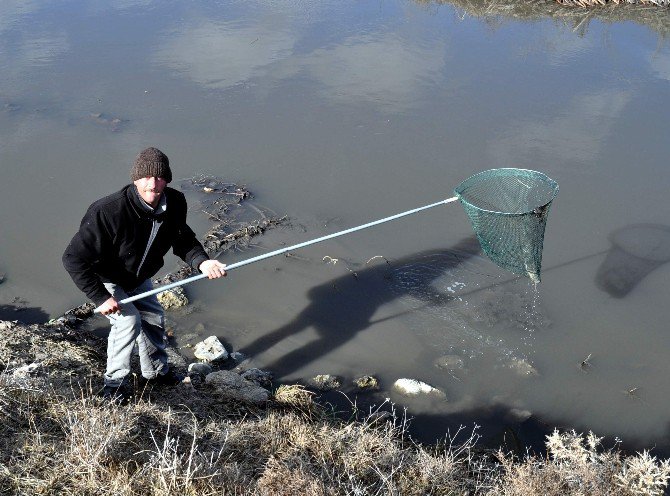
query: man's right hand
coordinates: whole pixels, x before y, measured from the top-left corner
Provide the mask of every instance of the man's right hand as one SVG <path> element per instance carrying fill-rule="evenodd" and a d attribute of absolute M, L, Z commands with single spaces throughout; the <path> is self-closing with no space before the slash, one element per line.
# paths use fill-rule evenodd
<path fill-rule="evenodd" d="M 98 311 L 103 315 L 107 315 L 111 314 L 120 313 L 120 307 L 118 303 L 115 298 L 111 297 L 98 307 Z"/>

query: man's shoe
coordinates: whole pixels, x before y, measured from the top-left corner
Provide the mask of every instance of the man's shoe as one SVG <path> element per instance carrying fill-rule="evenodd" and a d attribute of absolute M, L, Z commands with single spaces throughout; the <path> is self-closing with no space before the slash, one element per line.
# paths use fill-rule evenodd
<path fill-rule="evenodd" d="M 127 385 L 124 384 L 119 386 L 115 386 L 105 385 L 102 392 L 102 397 L 105 401 L 119 405 L 128 403 L 132 395 Z"/>
<path fill-rule="evenodd" d="M 153 379 L 148 381 L 150 385 L 153 384 L 161 386 L 175 386 L 183 382 L 185 376 L 179 373 L 169 369 L 167 373 L 163 374 L 159 374 Z"/>

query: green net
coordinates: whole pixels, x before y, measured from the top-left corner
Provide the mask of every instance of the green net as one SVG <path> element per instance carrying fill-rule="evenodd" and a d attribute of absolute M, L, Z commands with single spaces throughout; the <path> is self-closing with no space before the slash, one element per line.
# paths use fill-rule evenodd
<path fill-rule="evenodd" d="M 488 170 L 477 174 L 465 180 L 456 188 L 455 192 L 469 217 L 473 228 L 486 255 L 499 266 L 516 274 L 529 276 L 535 283 L 540 281 L 542 254 L 545 229 L 549 208 L 558 191 L 558 184 L 542 173 L 530 170 L 510 168 Z"/>

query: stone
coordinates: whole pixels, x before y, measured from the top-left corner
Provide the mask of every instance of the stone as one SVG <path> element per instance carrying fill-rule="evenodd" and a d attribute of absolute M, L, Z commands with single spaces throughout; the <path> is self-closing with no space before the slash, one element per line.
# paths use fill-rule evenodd
<path fill-rule="evenodd" d="M 33 375 L 37 372 L 41 365 L 40 363 L 35 362 L 30 364 L 18 368 L 13 371 L 13 377 L 19 379 L 25 379 Z"/>
<path fill-rule="evenodd" d="M 238 352 L 234 352 L 230 354 L 230 358 L 236 362 L 236 363 L 240 363 L 247 359 L 248 358 L 244 353 Z"/>
<path fill-rule="evenodd" d="M 464 368 L 464 360 L 460 356 L 456 355 L 444 355 L 437 358 L 434 362 L 435 366 L 440 369 L 452 371 Z"/>
<path fill-rule="evenodd" d="M 378 380 L 374 377 L 369 375 L 363 375 L 363 376 L 356 378 L 353 382 L 356 387 L 362 390 L 375 390 L 379 389 L 379 384 Z"/>
<path fill-rule="evenodd" d="M 266 404 L 270 396 L 269 391 L 243 378 L 237 373 L 229 371 L 217 371 L 209 374 L 205 377 L 205 382 L 216 389 L 218 393 L 228 398 L 235 400 L 258 405 Z"/>
<path fill-rule="evenodd" d="M 311 379 L 310 384 L 317 389 L 321 391 L 327 391 L 337 389 L 341 387 L 341 382 L 339 378 L 335 376 L 328 374 L 318 375 Z"/>
<path fill-rule="evenodd" d="M 196 344 L 194 348 L 194 356 L 199 359 L 208 362 L 213 362 L 219 360 L 224 360 L 228 358 L 228 353 L 223 345 L 216 336 L 211 336 L 201 342 Z"/>
<path fill-rule="evenodd" d="M 189 374 L 197 374 L 202 376 L 206 376 L 212 372 L 213 370 L 209 364 L 201 362 L 193 362 L 188 365 L 188 370 Z"/>
<path fill-rule="evenodd" d="M 254 383 L 263 388 L 268 389 L 272 388 L 272 380 L 274 376 L 273 372 L 265 371 L 261 370 L 257 368 L 251 368 L 241 373 L 240 376 L 246 380 Z"/>
<path fill-rule="evenodd" d="M 507 418 L 514 421 L 522 423 L 529 419 L 532 415 L 531 411 L 525 409 L 515 408 L 511 408 L 507 414 Z"/>
<path fill-rule="evenodd" d="M 395 381 L 393 385 L 395 391 L 405 396 L 410 396 L 429 395 L 443 398 L 446 397 L 445 393 L 424 382 L 412 379 L 402 378 Z"/>
<path fill-rule="evenodd" d="M 508 367 L 518 374 L 522 376 L 534 376 L 539 375 L 538 371 L 527 361 L 524 359 L 514 359 L 509 363 Z"/>
<path fill-rule="evenodd" d="M 182 287 L 178 287 L 170 289 L 166 290 L 159 293 L 157 295 L 158 300 L 165 310 L 182 307 L 190 304 Z"/>

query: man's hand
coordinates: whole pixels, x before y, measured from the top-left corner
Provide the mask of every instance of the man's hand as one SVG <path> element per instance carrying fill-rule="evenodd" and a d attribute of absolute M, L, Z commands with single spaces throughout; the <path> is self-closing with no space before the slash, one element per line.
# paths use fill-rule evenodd
<path fill-rule="evenodd" d="M 209 279 L 214 279 L 222 277 L 226 277 L 227 273 L 225 269 L 226 265 L 221 263 L 216 260 L 211 259 L 205 261 L 200 264 L 199 269 L 202 273 L 207 275 Z"/>
<path fill-rule="evenodd" d="M 111 314 L 120 313 L 120 307 L 118 303 L 115 298 L 111 297 L 98 307 L 97 311 L 103 315 L 107 315 Z"/>

